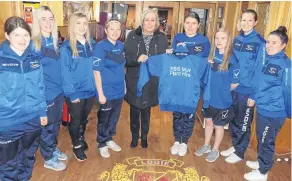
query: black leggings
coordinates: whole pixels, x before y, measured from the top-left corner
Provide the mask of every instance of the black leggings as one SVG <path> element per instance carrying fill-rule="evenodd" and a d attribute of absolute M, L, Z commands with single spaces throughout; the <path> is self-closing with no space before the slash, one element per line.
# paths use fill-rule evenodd
<path fill-rule="evenodd" d="M 80 102 L 74 103 L 72 103 L 68 97 L 65 97 L 66 102 L 68 106 L 69 111 L 71 118 L 71 120 L 68 126 L 69 126 L 69 132 L 72 142 L 73 146 L 75 146 L 75 147 L 80 145 L 80 136 L 81 138 L 80 131 L 80 125 L 84 125 L 91 110 L 92 106 L 93 106 L 95 97 L 91 97 L 86 99 L 80 99 Z"/>

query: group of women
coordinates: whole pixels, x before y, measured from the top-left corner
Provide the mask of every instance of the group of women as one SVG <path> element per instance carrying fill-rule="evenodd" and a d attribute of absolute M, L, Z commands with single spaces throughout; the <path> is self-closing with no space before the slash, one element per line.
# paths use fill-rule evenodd
<path fill-rule="evenodd" d="M 70 16 L 67 39 L 58 47 L 57 28 L 54 15 L 48 7 L 42 6 L 34 12 L 32 30 L 21 17 L 11 17 L 6 20 L 4 27 L 6 40 L 0 46 L 0 150 L 0 179 L 4 181 L 30 181 L 38 145 L 44 161 L 44 167 L 57 171 L 64 170 L 67 166 L 61 161 L 69 159 L 67 155 L 58 149 L 57 144 L 63 102 L 67 103 L 71 117 L 68 127 L 74 155 L 78 161 L 85 161 L 87 157 L 85 152 L 88 148 L 84 134 L 86 130 L 87 117 L 96 100 L 100 104 L 98 112 L 97 139 L 99 152 L 104 159 L 110 157 L 109 149 L 120 153 L 121 148 L 113 139 L 124 99 L 130 106 L 130 128 L 132 135 L 131 147 L 136 148 L 141 137 L 141 147 L 148 148 L 147 138 L 150 125 L 151 107 L 158 105 L 158 78 L 153 76 L 143 88 L 141 96 L 137 96 L 137 84 L 139 77 L 139 68 L 142 63 L 146 63 L 149 57 L 165 53 L 171 54 L 179 46 L 187 47 L 189 53 L 202 57 L 209 65 L 205 78 L 197 94 L 203 94 L 208 91 L 210 97 L 208 102 L 204 102 L 204 115 L 206 119 L 205 143 L 194 152 L 198 157 L 208 152 L 207 161 L 214 162 L 219 156 L 219 147 L 223 137 L 225 125 L 229 123 L 232 139 L 232 147 L 220 153 L 229 164 L 242 161 L 249 142 L 254 106 L 257 105 L 257 137 L 259 144 L 257 162 L 248 161 L 247 165 L 256 170 L 243 176 L 248 180 L 267 180 L 267 174 L 273 164 L 273 158 L 276 137 L 287 116 L 290 116 L 290 105 L 291 87 L 290 83 L 291 61 L 284 53 L 288 40 L 285 27 L 281 27 L 270 33 L 266 41 L 256 32 L 257 14 L 254 10 L 247 10 L 243 12 L 239 22 L 241 29 L 240 34 L 232 41 L 229 31 L 224 28 L 217 29 L 211 51 L 209 39 L 198 33 L 200 18 L 197 13 L 192 12 L 184 18 L 184 33 L 180 33 L 175 36 L 170 50 L 165 34 L 159 31 L 159 22 L 157 9 L 147 9 L 143 13 L 141 26 L 129 33 L 124 45 L 119 39 L 123 28 L 118 19 L 110 19 L 105 26 L 106 38 L 96 44 L 90 37 L 87 17 L 82 13 L 75 13 Z M 195 109 L 193 114 L 177 111 L 173 112 L 174 130 L 175 141 L 170 151 L 173 155 L 185 156 L 188 149 L 188 141 L 193 131 L 195 119 Z M 209 143 L 215 126 L 215 142 L 212 148 Z M 179 132 L 177 128 L 185 128 Z"/>

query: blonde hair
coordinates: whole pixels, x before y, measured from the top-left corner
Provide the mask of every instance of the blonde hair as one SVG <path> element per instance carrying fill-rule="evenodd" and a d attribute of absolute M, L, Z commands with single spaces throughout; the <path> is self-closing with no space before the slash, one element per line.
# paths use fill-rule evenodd
<path fill-rule="evenodd" d="M 70 48 L 71 46 L 73 56 L 75 57 L 79 56 L 77 48 L 77 41 L 76 36 L 74 31 L 75 27 L 75 25 L 78 19 L 82 18 L 86 18 L 87 22 L 88 20 L 87 16 L 83 13 L 78 12 L 71 15 L 70 18 L 68 28 L 68 37 L 70 44 Z M 85 38 L 87 43 L 89 44 L 91 50 L 92 48 L 90 42 L 90 34 L 89 29 L 87 26 L 87 30 L 85 34 Z"/>
<path fill-rule="evenodd" d="M 216 48 L 217 50 L 215 43 L 215 38 L 217 33 L 219 32 L 223 32 L 227 34 L 227 39 L 228 37 L 226 48 L 225 46 L 223 57 L 223 62 L 220 64 L 219 69 L 221 71 L 226 71 L 228 68 L 229 61 L 228 57 L 229 58 L 231 54 L 231 49 L 232 41 L 230 32 L 226 29 L 228 28 L 219 28 L 216 32 L 214 36 L 214 42 L 211 49 L 208 59 L 211 60 L 213 60 L 215 56 Z"/>
<path fill-rule="evenodd" d="M 141 26 L 143 30 L 143 25 L 146 18 L 147 14 L 151 12 L 155 14 L 156 16 L 155 30 L 154 31 L 158 29 L 160 24 L 159 21 L 158 9 L 156 8 L 151 8 L 144 10 L 144 11 L 142 15 L 141 22 Z"/>
<path fill-rule="evenodd" d="M 40 22 L 41 15 L 44 11 L 48 11 L 51 12 L 55 20 L 55 16 L 49 7 L 47 6 L 40 6 L 39 8 L 35 10 L 33 17 L 32 32 L 32 39 L 34 43 L 35 48 L 38 52 L 41 48 L 42 44 L 42 39 L 41 37 L 42 35 L 39 20 Z M 58 33 L 57 28 L 56 21 L 55 21 L 53 27 L 53 31 L 52 29 L 51 35 L 53 39 L 54 48 L 57 53 L 58 47 Z"/>

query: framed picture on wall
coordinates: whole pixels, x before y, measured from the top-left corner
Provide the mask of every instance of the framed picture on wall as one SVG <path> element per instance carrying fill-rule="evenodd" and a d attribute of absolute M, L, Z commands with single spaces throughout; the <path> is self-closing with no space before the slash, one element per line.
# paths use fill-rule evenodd
<path fill-rule="evenodd" d="M 64 24 L 68 24 L 69 19 L 71 15 L 72 14 L 76 12 L 81 12 L 87 15 L 87 16 L 90 21 L 93 20 L 94 20 L 93 9 L 93 2 L 91 1 L 64 1 L 63 4 L 63 14 Z"/>
<path fill-rule="evenodd" d="M 219 7 L 218 10 L 218 19 L 222 19 L 224 14 L 224 7 Z"/>

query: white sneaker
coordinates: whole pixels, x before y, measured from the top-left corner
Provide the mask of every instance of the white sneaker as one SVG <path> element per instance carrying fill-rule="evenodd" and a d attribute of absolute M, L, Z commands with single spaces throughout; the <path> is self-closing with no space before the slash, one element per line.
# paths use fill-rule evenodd
<path fill-rule="evenodd" d="M 246 164 L 249 168 L 256 170 L 260 169 L 259 168 L 259 162 L 257 161 L 247 161 Z"/>
<path fill-rule="evenodd" d="M 120 152 L 121 151 L 121 147 L 118 145 L 112 140 L 107 142 L 106 143 L 107 147 L 113 150 L 113 151 Z"/>
<path fill-rule="evenodd" d="M 187 144 L 183 143 L 181 143 L 179 147 L 178 154 L 178 155 L 182 157 L 186 155 L 188 148 Z"/>
<path fill-rule="evenodd" d="M 228 149 L 224 151 L 220 152 L 221 155 L 225 157 L 227 157 L 231 155 L 231 154 L 235 152 L 235 150 L 233 146 Z"/>
<path fill-rule="evenodd" d="M 236 154 L 233 153 L 224 160 L 228 163 L 236 163 L 242 160 L 241 158 L 236 155 Z"/>
<path fill-rule="evenodd" d="M 109 154 L 108 148 L 106 145 L 105 147 L 99 148 L 100 153 L 103 158 L 109 158 L 110 156 L 110 152 Z"/>
<path fill-rule="evenodd" d="M 253 170 L 253 171 L 246 174 L 244 174 L 244 178 L 249 181 L 267 181 L 268 175 L 269 174 L 262 174 L 258 171 L 260 170 Z"/>
<path fill-rule="evenodd" d="M 179 150 L 180 144 L 180 143 L 176 141 L 171 148 L 171 154 L 173 155 L 177 155 Z"/>

